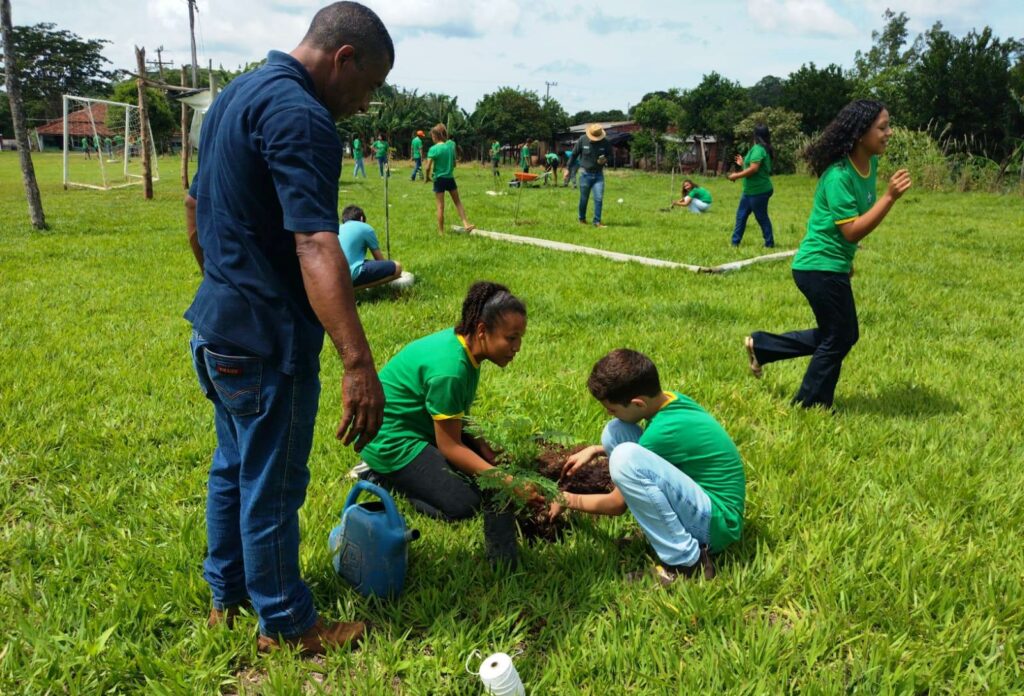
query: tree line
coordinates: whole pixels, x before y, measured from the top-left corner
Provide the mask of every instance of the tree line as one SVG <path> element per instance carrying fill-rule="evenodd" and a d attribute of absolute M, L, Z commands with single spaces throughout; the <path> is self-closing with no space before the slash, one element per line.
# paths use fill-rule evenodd
<path fill-rule="evenodd" d="M 627 112 L 616 110 L 568 114 L 558 101 L 518 87 L 502 86 L 482 98 L 471 111 L 460 106 L 456 97 L 384 85 L 373 98 L 381 104 L 368 114 L 349 118 L 338 124 L 339 133 L 345 140 L 361 134 L 365 142 L 379 133 L 404 156 L 412 133 L 443 122 L 462 148 L 464 157 L 480 157 L 493 138 L 510 145 L 533 139 L 553 144 L 556 135 L 567 131 L 569 125 L 597 121 L 635 120 L 644 129 L 633 138 L 634 157 L 669 159 L 683 146 L 663 140 L 664 133 L 715 135 L 728 151 L 760 120 L 769 124 L 777 141 L 784 141 L 781 171 L 795 167 L 794 147 L 821 129 L 844 104 L 855 98 L 875 98 L 887 103 L 896 124 L 923 132 L 1004 163 L 1020 153 L 1024 121 L 1024 42 L 1017 38 L 999 39 L 988 26 L 956 37 L 939 23 L 910 40 L 907 14 L 885 11 L 883 29 L 873 32 L 871 48 L 856 52 L 851 66 L 805 64 L 785 77 L 767 75 L 748 88 L 713 71 L 691 89 L 673 88 L 648 94 Z M 134 84 L 112 69 L 102 53 L 106 40 L 87 40 L 48 23 L 14 29 L 26 110 L 32 125 L 61 117 L 61 95 L 67 92 L 133 102 Z M 150 91 L 151 119 L 155 140 L 166 143 L 176 126 L 175 110 L 161 90 Z M 230 70 L 214 70 L 219 85 L 225 85 L 240 74 L 261 65 L 262 61 Z M 10 113 L 4 100 L 0 104 L 0 130 L 10 135 Z M 208 70 L 203 70 L 202 84 L 208 84 Z"/>

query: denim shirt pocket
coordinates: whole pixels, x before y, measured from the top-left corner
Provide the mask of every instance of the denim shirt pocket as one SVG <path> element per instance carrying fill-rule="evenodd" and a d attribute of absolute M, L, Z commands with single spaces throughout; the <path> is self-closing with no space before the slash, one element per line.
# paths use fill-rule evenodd
<path fill-rule="evenodd" d="M 260 358 L 252 356 L 233 356 L 216 353 L 207 348 L 203 349 L 207 374 L 217 392 L 217 396 L 228 412 L 237 417 L 251 416 L 259 413 L 263 362 Z"/>

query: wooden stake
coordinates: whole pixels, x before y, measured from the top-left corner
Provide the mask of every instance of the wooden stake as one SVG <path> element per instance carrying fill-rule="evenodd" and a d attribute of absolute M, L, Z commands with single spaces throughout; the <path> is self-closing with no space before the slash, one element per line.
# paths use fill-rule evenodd
<path fill-rule="evenodd" d="M 13 31 L 10 0 L 0 0 L 0 26 L 3 38 L 6 87 L 9 100 L 17 144 L 22 177 L 29 209 L 31 222 L 36 229 L 47 229 L 39 190 L 31 157 L 29 139 L 20 87 L 20 78 L 16 70 L 16 59 L 14 51 Z"/>
<path fill-rule="evenodd" d="M 181 117 L 180 121 L 181 125 L 181 180 L 184 190 L 188 191 L 190 187 L 188 170 L 190 153 L 190 139 L 188 119 L 189 106 L 183 101 L 181 103 Z M 184 87 L 186 83 L 187 71 L 183 65 L 180 71 L 180 75 L 181 85 Z"/>
<path fill-rule="evenodd" d="M 146 95 L 146 82 L 141 77 L 137 79 L 138 101 L 140 116 L 140 129 L 143 170 L 144 198 L 153 199 L 153 193 L 151 150 L 152 146 L 150 140 L 148 110 Z M 145 75 L 145 49 L 136 46 L 135 50 L 139 75 Z M 130 146 L 126 142 L 126 147 Z"/>

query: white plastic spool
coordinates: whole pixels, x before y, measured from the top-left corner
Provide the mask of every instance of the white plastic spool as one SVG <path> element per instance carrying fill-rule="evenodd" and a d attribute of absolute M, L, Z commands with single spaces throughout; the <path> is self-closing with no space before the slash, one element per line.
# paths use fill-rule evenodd
<path fill-rule="evenodd" d="M 466 670 L 480 677 L 486 689 L 486 693 L 495 696 L 525 696 L 525 689 L 511 658 L 507 653 L 494 653 L 482 661 L 478 672 L 469 671 L 468 662 L 474 655 L 478 655 L 479 651 L 474 651 L 467 660 Z"/>

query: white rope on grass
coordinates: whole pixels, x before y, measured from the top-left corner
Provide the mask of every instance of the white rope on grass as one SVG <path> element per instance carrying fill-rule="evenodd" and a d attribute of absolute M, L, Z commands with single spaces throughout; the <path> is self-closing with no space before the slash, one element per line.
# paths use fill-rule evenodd
<path fill-rule="evenodd" d="M 560 251 L 598 256 L 619 262 L 629 262 L 658 267 L 681 269 L 697 273 L 724 273 L 741 269 L 750 265 L 784 259 L 795 256 L 796 250 L 782 251 L 714 266 L 705 266 L 682 263 L 616 252 L 562 242 L 478 229 L 473 229 L 467 234 L 518 244 L 530 245 Z M 452 231 L 466 233 L 465 227 L 453 226 Z"/>

